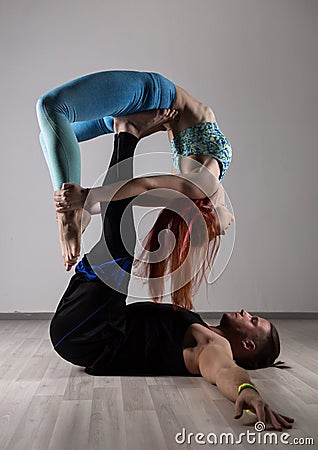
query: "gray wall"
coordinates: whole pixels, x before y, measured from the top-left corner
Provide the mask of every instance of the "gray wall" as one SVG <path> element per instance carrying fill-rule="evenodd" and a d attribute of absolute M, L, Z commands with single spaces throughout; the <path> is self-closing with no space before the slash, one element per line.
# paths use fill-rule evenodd
<path fill-rule="evenodd" d="M 202 0 L 198 1 L 154 0 L 108 2 L 99 0 L 83 1 L 33 1 L 11 0 L 0 5 L 1 85 L 1 164 L 2 206 L 0 312 L 25 311 L 53 311 L 71 276 L 64 271 L 61 259 L 49 175 L 38 141 L 38 127 L 35 114 L 35 101 L 41 94 L 65 81 L 90 72 L 111 69 L 131 69 L 157 71 L 170 78 L 214 109 L 221 127 L 232 143 L 234 151 L 233 162 L 224 182 L 236 214 L 236 242 L 229 264 L 217 283 L 202 288 L 195 299 L 198 311 L 234 310 L 242 306 L 255 311 L 317 311 L 317 161 L 317 2 L 313 0 Z M 107 136 L 82 144 L 83 185 L 89 186 L 98 178 L 111 150 L 112 138 Z M 170 168 L 169 146 L 163 133 L 141 142 L 137 153 L 166 151 L 165 170 Z M 231 245 L 229 235 L 223 246 L 227 253 Z"/>

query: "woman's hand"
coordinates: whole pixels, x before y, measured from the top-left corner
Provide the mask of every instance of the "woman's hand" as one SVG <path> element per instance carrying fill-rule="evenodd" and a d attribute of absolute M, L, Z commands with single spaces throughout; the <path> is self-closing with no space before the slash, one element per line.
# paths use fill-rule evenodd
<path fill-rule="evenodd" d="M 74 183 L 63 183 L 62 189 L 54 192 L 54 199 L 56 206 L 56 212 L 67 212 L 71 210 L 78 209 L 83 209 L 84 205 L 90 189 L 86 189 Z"/>
<path fill-rule="evenodd" d="M 251 389 L 244 389 L 238 396 L 235 403 L 235 414 L 234 418 L 237 419 L 241 417 L 243 413 L 243 411 L 247 409 L 256 414 L 258 420 L 264 423 L 268 422 L 272 425 L 275 430 L 280 431 L 284 428 L 291 428 L 294 421 L 295 420 L 291 418 L 278 413 L 272 410 L 269 406 L 264 400 L 259 393 Z"/>

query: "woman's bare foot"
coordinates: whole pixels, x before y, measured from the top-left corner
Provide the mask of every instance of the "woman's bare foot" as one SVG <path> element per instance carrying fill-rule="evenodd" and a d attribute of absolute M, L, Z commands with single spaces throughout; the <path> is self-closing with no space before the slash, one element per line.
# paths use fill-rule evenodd
<path fill-rule="evenodd" d="M 75 265 L 80 254 L 80 249 L 82 229 L 81 227 L 82 219 L 82 209 L 78 209 L 63 213 L 57 213 L 57 219 L 59 227 L 60 244 L 62 252 L 63 262 L 68 272 L 74 264 Z"/>
<path fill-rule="evenodd" d="M 139 139 L 150 135 L 156 132 L 161 131 L 166 131 L 167 129 L 165 125 L 163 125 L 177 119 L 178 111 L 174 110 L 166 109 L 161 110 L 154 110 L 146 111 L 120 117 L 114 118 L 114 132 L 117 133 L 124 132 L 128 132 L 134 135 Z"/>

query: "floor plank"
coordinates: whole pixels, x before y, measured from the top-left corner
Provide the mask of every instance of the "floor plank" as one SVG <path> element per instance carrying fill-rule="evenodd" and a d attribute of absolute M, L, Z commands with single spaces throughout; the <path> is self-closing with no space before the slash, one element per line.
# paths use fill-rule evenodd
<path fill-rule="evenodd" d="M 60 406 L 57 419 L 49 443 L 48 450 L 59 450 L 63 449 L 72 450 L 87 450 L 88 446 L 88 441 L 90 421 L 92 406 L 92 400 L 62 400 Z"/>
<path fill-rule="evenodd" d="M 131 411 L 138 410 L 145 411 L 154 410 L 154 406 L 149 390 L 149 388 L 144 377 L 122 377 L 121 381 L 122 383 L 122 391 L 124 407 L 124 411 Z"/>
<path fill-rule="evenodd" d="M 10 387 L 3 396 L 1 400 L 0 412 L 0 426 L 1 448 L 6 448 L 17 429 L 22 418 L 29 409 L 35 392 L 38 386 L 38 382 L 32 382 L 22 381 L 20 382 L 14 382 L 8 385 Z"/>
<path fill-rule="evenodd" d="M 108 387 L 106 388 L 95 388 L 93 394 L 92 407 L 90 421 L 90 430 L 88 444 L 87 448 L 97 450 L 127 449 L 127 443 L 124 419 L 124 412 L 121 388 L 115 387 Z"/>
<path fill-rule="evenodd" d="M 32 444 L 32 450 L 42 450 L 48 448 L 55 424 L 59 413 L 62 396 L 34 396 L 31 401 L 28 408 L 22 418 L 8 445 L 8 450 L 29 450 Z"/>

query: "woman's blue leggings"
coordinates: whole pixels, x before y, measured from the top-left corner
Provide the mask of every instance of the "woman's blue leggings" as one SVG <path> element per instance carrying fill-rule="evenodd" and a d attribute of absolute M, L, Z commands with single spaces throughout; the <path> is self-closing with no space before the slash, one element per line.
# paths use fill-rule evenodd
<path fill-rule="evenodd" d="M 91 139 L 101 135 L 113 132 L 113 118 L 119 116 L 148 110 L 170 108 L 174 103 L 176 92 L 175 85 L 169 80 L 157 73 L 130 71 L 105 71 L 87 75 L 69 82 L 43 95 L 37 102 L 37 115 L 41 131 L 40 136 L 40 141 L 50 173 L 54 190 L 60 189 L 65 181 L 80 184 L 81 163 L 79 142 Z"/>

